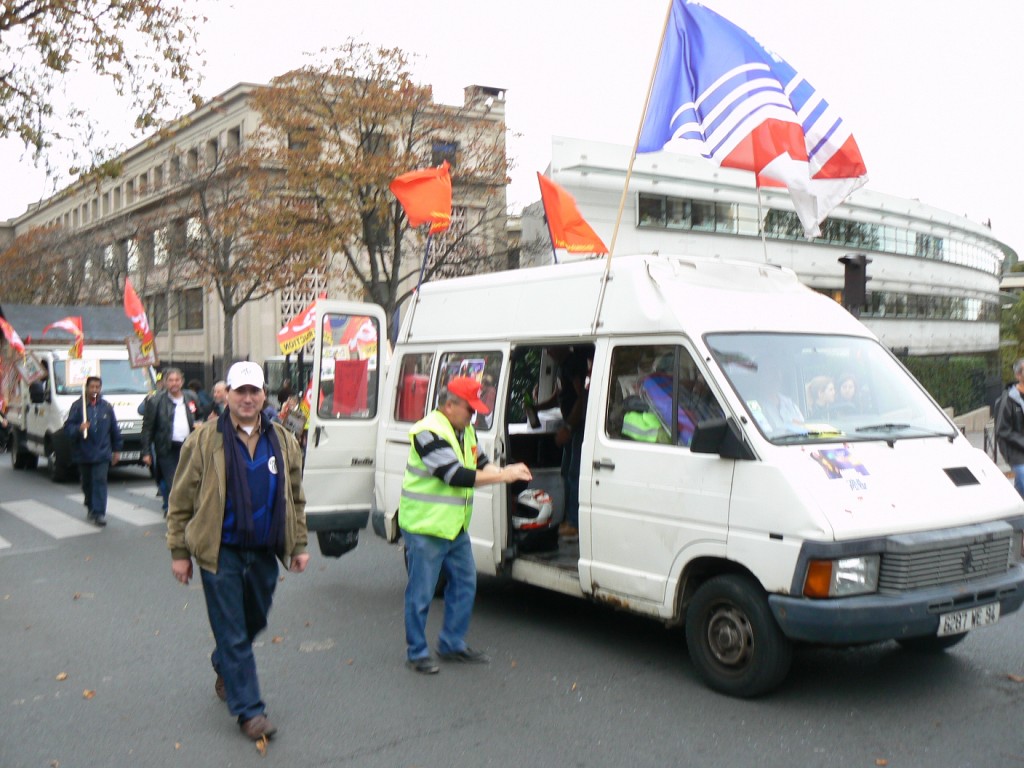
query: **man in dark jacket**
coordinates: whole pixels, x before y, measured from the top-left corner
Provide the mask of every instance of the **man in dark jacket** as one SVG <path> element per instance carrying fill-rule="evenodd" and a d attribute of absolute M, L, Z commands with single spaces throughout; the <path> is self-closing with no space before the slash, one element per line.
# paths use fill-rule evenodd
<path fill-rule="evenodd" d="M 106 525 L 106 514 L 109 465 L 118 463 L 122 446 L 122 438 L 112 406 L 100 396 L 102 385 L 101 378 L 92 376 L 87 378 L 85 390 L 85 407 L 82 400 L 76 400 L 72 405 L 64 425 L 64 433 L 72 442 L 72 457 L 78 465 L 88 519 L 101 527 Z"/>
<path fill-rule="evenodd" d="M 998 402 L 995 416 L 996 426 L 996 436 L 999 448 L 1014 474 L 1014 484 L 1017 491 L 1024 497 L 1024 358 L 1015 361 L 1013 368 L 1016 382 L 1005 391 Z"/>
<path fill-rule="evenodd" d="M 179 461 L 182 444 L 195 427 L 200 410 L 199 402 L 192 391 L 183 388 L 184 379 L 181 369 L 169 368 L 163 372 L 164 389 L 149 399 L 145 409 L 141 439 L 144 447 L 152 443 L 156 461 L 156 471 L 163 482 L 161 486 L 165 516 L 171 486 Z M 143 455 L 143 464 L 152 465 L 154 456 Z"/>

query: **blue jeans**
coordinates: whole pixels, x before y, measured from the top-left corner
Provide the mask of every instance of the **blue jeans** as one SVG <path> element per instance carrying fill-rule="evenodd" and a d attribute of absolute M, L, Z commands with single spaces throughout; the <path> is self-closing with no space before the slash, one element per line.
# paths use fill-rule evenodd
<path fill-rule="evenodd" d="M 261 698 L 252 643 L 257 634 L 265 628 L 278 578 L 277 558 L 269 551 L 230 548 L 222 545 L 218 560 L 218 570 L 216 574 L 200 570 L 210 624 L 216 643 L 211 659 L 215 671 L 224 678 L 229 711 L 242 722 L 265 712 L 265 704 Z"/>
<path fill-rule="evenodd" d="M 579 487 L 583 437 L 582 429 L 578 429 L 571 432 L 570 441 L 563 446 L 563 454 L 561 468 L 564 491 L 565 521 L 574 528 L 579 528 Z"/>
<path fill-rule="evenodd" d="M 1014 487 L 1023 498 L 1024 496 L 1024 464 L 1020 465 L 1014 465 L 1010 467 L 1014 475 Z"/>
<path fill-rule="evenodd" d="M 440 574 L 443 570 L 447 579 L 444 595 L 444 616 L 437 649 L 442 654 L 466 650 L 465 636 L 468 631 L 476 590 L 476 570 L 468 533 L 464 530 L 452 541 L 432 536 L 403 532 L 408 568 L 408 582 L 405 594 L 405 622 L 408 660 L 413 660 L 428 657 L 429 653 L 425 632 L 428 612 Z"/>
<path fill-rule="evenodd" d="M 89 517 L 98 516 L 105 516 L 107 507 L 108 489 L 108 476 L 109 462 L 97 462 L 99 463 L 79 464 L 79 471 L 84 499 L 84 503 L 87 508 Z"/>

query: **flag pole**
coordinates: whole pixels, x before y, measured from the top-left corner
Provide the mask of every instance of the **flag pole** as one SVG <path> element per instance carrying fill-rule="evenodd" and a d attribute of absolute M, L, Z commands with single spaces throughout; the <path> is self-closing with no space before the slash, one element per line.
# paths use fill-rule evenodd
<path fill-rule="evenodd" d="M 659 62 L 664 45 L 665 37 L 671 16 L 671 11 L 675 0 L 669 0 L 658 49 L 654 61 L 639 125 L 636 134 L 627 170 L 623 191 L 621 196 L 607 259 L 606 272 L 610 267 L 610 263 L 614 250 L 623 211 L 628 192 L 629 183 L 638 149 L 645 116 L 648 109 Z"/>
<path fill-rule="evenodd" d="M 640 121 L 631 153 L 608 252 L 594 319 L 592 326 L 592 332 L 596 333 L 602 308 L 609 275 L 612 256 L 615 248 L 622 215 L 627 197 L 629 185 L 643 127 L 644 121 L 649 105 L 656 75 L 662 52 L 673 5 L 676 0 L 669 0 L 658 48 L 654 61 Z"/>
<path fill-rule="evenodd" d="M 426 242 L 422 264 L 416 287 L 414 290 L 407 323 L 410 323 L 418 303 L 420 290 L 424 277 L 432 240 L 432 234 L 428 232 L 428 236 Z M 398 333 L 396 333 L 396 343 Z"/>
<path fill-rule="evenodd" d="M 86 395 L 87 383 L 83 383 L 82 388 L 82 403 L 83 421 L 88 421 L 87 406 Z M 82 432 L 83 439 L 88 439 L 88 427 Z"/>

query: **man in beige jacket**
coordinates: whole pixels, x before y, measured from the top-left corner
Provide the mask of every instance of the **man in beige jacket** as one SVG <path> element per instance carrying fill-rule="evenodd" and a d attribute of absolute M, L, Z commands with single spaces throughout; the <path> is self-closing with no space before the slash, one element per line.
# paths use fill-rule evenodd
<path fill-rule="evenodd" d="M 253 741 L 272 737 L 276 730 L 267 718 L 260 690 L 252 647 L 254 637 L 265 628 L 278 576 L 278 558 L 293 572 L 302 573 L 308 562 L 304 495 L 301 483 L 303 455 L 294 437 L 281 425 L 271 422 L 262 414 L 265 398 L 263 371 L 255 362 L 234 363 L 227 376 L 227 411 L 215 422 L 207 422 L 184 442 L 169 501 L 167 542 L 172 556 L 172 572 L 176 579 L 187 585 L 193 574 L 192 557 L 199 566 L 215 647 L 211 659 L 216 675 L 215 691 L 237 718 L 242 732 Z"/>

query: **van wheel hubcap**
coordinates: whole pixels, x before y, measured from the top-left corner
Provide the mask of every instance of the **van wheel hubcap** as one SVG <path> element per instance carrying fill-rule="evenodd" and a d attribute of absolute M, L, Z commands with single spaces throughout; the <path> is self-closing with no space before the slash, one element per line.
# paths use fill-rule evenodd
<path fill-rule="evenodd" d="M 749 622 L 744 614 L 733 606 L 720 606 L 714 610 L 707 623 L 707 636 L 709 648 L 714 656 L 720 663 L 730 666 L 742 666 L 747 662 L 753 651 L 753 633 Z"/>

